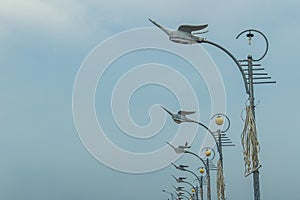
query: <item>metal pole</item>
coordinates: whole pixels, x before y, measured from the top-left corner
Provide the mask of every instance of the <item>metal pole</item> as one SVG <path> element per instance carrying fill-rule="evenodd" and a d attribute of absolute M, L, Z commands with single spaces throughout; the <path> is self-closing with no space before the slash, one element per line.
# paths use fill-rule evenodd
<path fill-rule="evenodd" d="M 199 185 L 201 183 L 198 176 L 193 172 L 191 170 L 183 169 L 183 171 L 186 171 L 192 174 L 196 177 L 199 182 Z M 196 199 L 199 200 L 198 193 L 198 186 L 196 186 L 195 188 L 194 186 L 196 197 Z"/>
<path fill-rule="evenodd" d="M 196 189 L 190 182 L 186 181 L 182 181 L 180 182 L 185 183 L 189 185 L 196 191 Z M 196 199 L 198 200 L 198 195 L 196 193 Z"/>
<path fill-rule="evenodd" d="M 200 179 L 200 199 L 203 200 L 204 200 L 203 195 L 203 176 L 201 176 Z"/>
<path fill-rule="evenodd" d="M 253 64 L 252 66 L 253 60 L 251 55 L 248 55 L 248 72 L 249 90 L 249 98 L 250 108 L 253 114 L 254 120 L 255 118 L 255 110 L 254 99 L 253 74 Z M 254 199 L 256 200 L 260 200 L 260 189 L 259 178 L 259 174 L 258 163 L 254 163 L 255 167 L 254 165 L 253 168 L 256 169 L 253 173 L 253 177 L 254 195 Z M 257 156 L 255 153 L 256 158 L 254 158 L 254 160 L 258 160 Z M 255 125 L 256 127 L 256 124 Z"/>
<path fill-rule="evenodd" d="M 207 179 L 207 200 L 211 200 L 211 194 L 210 181 L 210 177 L 209 164 L 209 160 L 207 157 L 206 162 L 206 164 L 208 169 L 206 173 L 207 173 L 207 177 L 206 175 Z"/>
<path fill-rule="evenodd" d="M 225 190 L 223 168 L 223 160 L 222 145 L 221 130 L 219 130 L 217 131 L 218 137 L 218 145 L 219 159 L 221 167 L 221 169 L 220 170 L 218 165 L 218 169 L 217 188 L 218 194 L 218 199 L 221 198 L 219 199 L 225 200 Z M 220 181 L 219 176 L 222 176 L 222 178 Z"/>
<path fill-rule="evenodd" d="M 218 135 L 218 145 L 219 157 L 222 167 L 223 170 L 223 160 L 222 145 L 221 130 L 219 130 L 217 131 Z"/>
<path fill-rule="evenodd" d="M 246 59 L 248 66 L 248 81 L 247 83 L 247 78 L 240 63 L 239 62 L 228 50 L 221 46 L 213 42 L 205 40 L 198 43 L 205 43 L 210 44 L 220 49 L 224 52 L 231 57 L 238 67 L 241 73 L 244 83 L 245 88 L 248 95 L 250 106 L 250 108 L 253 114 L 254 119 L 255 118 L 255 114 L 254 95 L 254 84 L 258 84 L 259 82 L 258 83 L 254 83 L 253 70 L 253 61 L 258 61 L 262 60 L 265 56 L 268 50 L 268 41 L 266 37 L 262 32 L 252 29 L 241 32 L 236 38 L 237 39 L 238 39 L 240 35 L 248 31 L 253 31 L 258 33 L 262 35 L 264 38 L 266 42 L 266 49 L 263 55 L 258 59 L 253 59 L 251 55 L 249 55 L 247 61 Z M 259 173 L 259 163 L 255 163 L 253 167 L 254 171 L 253 172 L 253 176 L 254 196 L 254 200 L 260 200 L 260 194 Z M 259 156 L 255 155 L 252 159 L 253 160 L 257 160 Z M 264 83 L 276 83 L 276 81 L 271 81 L 269 82 L 261 82 Z"/>
<path fill-rule="evenodd" d="M 210 187 L 210 180 L 209 163 L 209 159 L 207 158 L 205 162 L 200 156 L 199 156 L 193 152 L 185 150 L 184 153 L 192 154 L 193 155 L 197 157 L 204 165 L 206 172 L 207 176 L 206 174 L 207 182 L 207 200 L 211 200 L 211 196 L 210 192 L 211 194 Z M 202 184 L 201 181 L 202 176 L 199 180 L 199 178 L 196 174 L 195 176 L 196 176 L 198 181 L 199 181 L 200 186 L 202 186 L 203 181 L 202 179 Z M 202 189 L 202 200 L 203 198 L 203 187 Z M 198 197 L 198 193 L 196 196 Z M 201 187 L 200 190 L 201 192 Z"/>

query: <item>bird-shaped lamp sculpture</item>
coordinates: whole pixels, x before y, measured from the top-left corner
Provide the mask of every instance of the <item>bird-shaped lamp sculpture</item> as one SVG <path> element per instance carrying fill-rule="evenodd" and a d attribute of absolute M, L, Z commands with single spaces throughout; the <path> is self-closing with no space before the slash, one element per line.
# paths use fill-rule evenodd
<path fill-rule="evenodd" d="M 178 146 L 178 148 L 188 149 L 192 147 L 189 145 L 188 146 L 188 142 L 186 142 L 184 146 L 180 145 L 182 146 Z"/>
<path fill-rule="evenodd" d="M 174 189 L 178 192 L 182 191 L 184 188 L 185 187 L 176 187 L 173 185 L 172 185 Z"/>
<path fill-rule="evenodd" d="M 181 183 L 187 178 L 185 177 L 180 177 L 176 178 L 173 174 L 172 176 L 176 181 L 177 183 Z"/>
<path fill-rule="evenodd" d="M 180 146 L 176 147 L 168 142 L 166 142 L 168 145 L 172 147 L 177 154 L 181 154 L 186 152 L 186 148 L 187 149 L 192 147 L 187 145 L 189 144 L 186 142 L 184 146 Z"/>
<path fill-rule="evenodd" d="M 178 111 L 178 113 L 173 113 L 169 111 L 169 110 L 162 106 L 161 107 L 171 116 L 175 123 L 179 124 L 183 122 L 192 122 L 197 123 L 197 122 L 193 120 L 186 117 L 186 115 L 190 115 L 195 113 L 195 111 Z"/>
<path fill-rule="evenodd" d="M 179 26 L 177 30 L 172 30 L 165 27 L 150 19 L 148 20 L 151 22 L 163 31 L 168 35 L 170 40 L 176 43 L 187 44 L 193 44 L 205 40 L 204 38 L 196 36 L 195 34 L 202 34 L 207 32 L 209 31 L 201 31 L 199 30 L 205 29 L 208 25 L 209 24 L 199 25 L 183 25 Z"/>

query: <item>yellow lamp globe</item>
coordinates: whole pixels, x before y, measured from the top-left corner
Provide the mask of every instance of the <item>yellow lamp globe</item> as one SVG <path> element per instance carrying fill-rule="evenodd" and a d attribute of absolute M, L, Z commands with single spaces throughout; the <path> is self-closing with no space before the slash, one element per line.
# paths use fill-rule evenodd
<path fill-rule="evenodd" d="M 202 175 L 205 171 L 205 170 L 202 166 L 199 170 L 199 171 Z"/>
<path fill-rule="evenodd" d="M 218 115 L 215 120 L 215 123 L 218 125 L 222 125 L 224 122 L 224 120 L 222 116 Z"/>
<path fill-rule="evenodd" d="M 191 191 L 193 194 L 195 191 L 195 189 L 192 188 Z"/>
<path fill-rule="evenodd" d="M 208 157 L 211 155 L 211 151 L 208 149 L 205 151 L 205 155 Z"/>

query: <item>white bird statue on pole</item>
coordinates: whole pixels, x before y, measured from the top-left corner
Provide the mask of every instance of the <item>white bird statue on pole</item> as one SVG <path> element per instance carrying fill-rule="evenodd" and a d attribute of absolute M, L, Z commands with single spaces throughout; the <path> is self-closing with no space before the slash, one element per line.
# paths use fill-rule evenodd
<path fill-rule="evenodd" d="M 192 122 L 197 123 L 197 122 L 186 117 L 186 115 L 190 115 L 195 113 L 195 111 L 178 111 L 178 113 L 173 113 L 166 109 L 165 107 L 161 106 L 167 113 L 171 116 L 175 123 L 179 124 L 183 122 Z"/>
<path fill-rule="evenodd" d="M 150 19 L 148 20 L 151 22 L 163 31 L 168 35 L 170 40 L 177 43 L 186 44 L 192 44 L 200 42 L 204 40 L 206 40 L 205 39 L 201 37 L 195 36 L 195 34 L 202 34 L 208 32 L 208 31 L 195 32 L 195 31 L 199 31 L 207 27 L 208 25 L 209 24 L 199 25 L 183 25 L 179 26 L 177 30 L 171 30 L 161 25 Z"/>

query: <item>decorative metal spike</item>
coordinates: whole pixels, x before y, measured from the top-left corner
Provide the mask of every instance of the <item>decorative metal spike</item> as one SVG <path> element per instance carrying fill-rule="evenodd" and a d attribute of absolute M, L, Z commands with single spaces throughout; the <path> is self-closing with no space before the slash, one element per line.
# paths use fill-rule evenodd
<path fill-rule="evenodd" d="M 225 144 L 223 145 L 222 143 L 222 147 L 233 146 L 237 146 L 234 144 Z"/>
<path fill-rule="evenodd" d="M 268 75 L 268 73 L 264 73 L 266 72 L 262 73 L 252 73 L 252 75 Z M 250 75 L 247 73 L 245 73 L 245 75 Z"/>
<path fill-rule="evenodd" d="M 253 77 L 253 79 L 271 79 L 271 77 L 269 76 L 265 77 Z"/>
<path fill-rule="evenodd" d="M 273 83 L 273 84 L 277 82 L 275 81 L 267 81 L 263 82 L 253 82 L 253 84 L 269 84 Z"/>
<path fill-rule="evenodd" d="M 252 66 L 261 66 L 261 64 L 252 64 Z M 248 63 L 246 64 L 241 64 L 241 66 L 247 66 L 248 68 Z"/>

